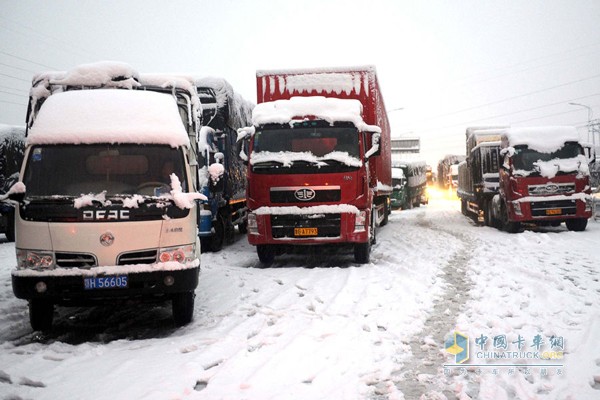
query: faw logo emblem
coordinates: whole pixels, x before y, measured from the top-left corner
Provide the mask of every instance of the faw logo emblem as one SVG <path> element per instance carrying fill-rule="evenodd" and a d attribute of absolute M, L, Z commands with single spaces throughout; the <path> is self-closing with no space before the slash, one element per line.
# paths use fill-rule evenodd
<path fill-rule="evenodd" d="M 303 188 L 296 190 L 294 193 L 295 198 L 301 201 L 309 201 L 315 198 L 316 194 L 314 190 L 307 188 Z"/>
<path fill-rule="evenodd" d="M 83 221 L 92 221 L 125 220 L 129 220 L 129 210 L 87 210 L 83 212 Z"/>

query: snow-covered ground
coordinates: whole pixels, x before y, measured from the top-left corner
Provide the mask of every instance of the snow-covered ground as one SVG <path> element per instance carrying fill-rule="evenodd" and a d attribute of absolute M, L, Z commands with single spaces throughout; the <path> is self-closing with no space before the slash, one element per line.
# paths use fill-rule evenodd
<path fill-rule="evenodd" d="M 600 223 L 591 221 L 584 233 L 567 232 L 565 227 L 542 231 L 527 231 L 513 235 L 477 225 L 460 214 L 458 201 L 435 196 L 427 207 L 392 213 L 389 224 L 379 230 L 370 265 L 356 265 L 351 254 L 315 254 L 280 256 L 271 268 L 261 268 L 254 249 L 240 234 L 223 252 L 202 254 L 202 276 L 197 290 L 195 319 L 190 325 L 176 329 L 170 320 L 170 307 L 138 305 L 58 309 L 53 333 L 44 335 L 30 330 L 26 303 L 13 297 L 9 272 L 15 263 L 13 243 L 0 242 L 0 399 L 392 399 L 600 399 Z M 445 347 L 456 331 L 469 337 L 470 360 L 459 365 Z M 541 340 L 539 354 L 552 351 L 558 360 L 533 359 L 536 335 Z M 483 352 L 511 355 L 511 359 L 485 360 Z M 507 348 L 503 350 L 493 338 L 506 338 Z M 481 337 L 489 340 L 480 350 Z M 525 341 L 519 350 L 519 337 Z"/>

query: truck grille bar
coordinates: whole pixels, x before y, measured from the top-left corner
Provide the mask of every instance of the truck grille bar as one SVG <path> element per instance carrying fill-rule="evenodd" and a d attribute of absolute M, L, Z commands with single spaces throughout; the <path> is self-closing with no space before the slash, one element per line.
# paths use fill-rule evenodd
<path fill-rule="evenodd" d="M 533 196 L 540 195 L 555 195 L 568 194 L 575 193 L 575 183 L 558 184 L 548 183 L 549 184 L 533 185 L 528 186 L 529 195 Z"/>
<path fill-rule="evenodd" d="M 117 265 L 145 264 L 154 264 L 157 260 L 157 251 L 155 248 L 154 250 L 134 251 L 136 252 L 124 253 L 118 256 Z"/>
<path fill-rule="evenodd" d="M 559 209 L 562 211 L 558 215 L 562 216 L 567 215 L 575 215 L 577 211 L 577 205 L 576 200 L 556 200 L 554 201 L 548 201 L 532 202 L 530 203 L 531 209 L 531 213 L 533 217 L 545 217 L 548 215 L 547 210 Z"/>
<path fill-rule="evenodd" d="M 94 255 L 85 253 L 75 253 L 57 252 L 55 255 L 56 259 L 56 263 L 59 267 L 66 268 L 80 268 L 93 267 L 97 265 L 96 259 Z"/>

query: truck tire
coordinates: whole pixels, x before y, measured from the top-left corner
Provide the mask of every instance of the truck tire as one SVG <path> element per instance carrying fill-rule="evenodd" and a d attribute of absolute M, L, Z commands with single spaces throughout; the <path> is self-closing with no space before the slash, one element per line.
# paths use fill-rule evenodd
<path fill-rule="evenodd" d="M 260 261 L 265 264 L 269 264 L 273 262 L 275 257 L 275 253 L 273 247 L 269 245 L 257 245 L 257 254 L 259 258 Z"/>
<path fill-rule="evenodd" d="M 485 226 L 492 227 L 494 226 L 491 207 L 491 200 L 484 200 L 483 205 L 484 222 Z"/>
<path fill-rule="evenodd" d="M 175 293 L 172 298 L 172 314 L 174 322 L 176 326 L 182 326 L 187 324 L 191 322 L 193 318 L 194 308 L 194 302 L 195 294 L 192 290 L 188 292 Z"/>
<path fill-rule="evenodd" d="M 46 300 L 40 299 L 31 299 L 29 302 L 29 311 L 30 325 L 34 331 L 47 331 L 51 330 L 53 322 L 54 310 L 54 304 Z"/>
<path fill-rule="evenodd" d="M 384 201 L 384 216 L 381 223 L 380 222 L 380 226 L 386 226 L 389 220 L 389 215 L 391 212 L 390 208 L 388 204 L 388 200 Z"/>
<path fill-rule="evenodd" d="M 520 231 L 521 225 L 519 222 L 510 221 L 508 215 L 508 213 L 506 205 L 503 202 L 502 206 L 501 215 L 502 220 L 500 222 L 501 229 L 509 233 L 517 233 Z"/>
<path fill-rule="evenodd" d="M 461 200 L 461 213 L 465 216 L 467 216 L 467 204 L 466 200 L 462 199 Z"/>
<path fill-rule="evenodd" d="M 586 229 L 587 225 L 587 219 L 585 218 L 579 218 L 575 219 L 568 219 L 566 222 L 567 229 L 570 231 L 583 231 Z"/>
<path fill-rule="evenodd" d="M 358 243 L 354 245 L 354 256 L 355 262 L 359 263 L 360 264 L 364 264 L 369 263 L 370 259 L 371 246 L 370 242 L 365 242 L 367 243 Z"/>
<path fill-rule="evenodd" d="M 7 227 L 6 232 L 5 234 L 8 242 L 14 242 L 15 240 L 15 215 L 14 210 L 6 214 L 7 222 Z"/>
<path fill-rule="evenodd" d="M 210 237 L 201 237 L 201 247 L 203 251 L 217 252 L 221 250 L 225 241 L 226 229 L 225 221 L 220 213 L 218 214 L 216 219 L 213 223 L 214 232 Z"/>

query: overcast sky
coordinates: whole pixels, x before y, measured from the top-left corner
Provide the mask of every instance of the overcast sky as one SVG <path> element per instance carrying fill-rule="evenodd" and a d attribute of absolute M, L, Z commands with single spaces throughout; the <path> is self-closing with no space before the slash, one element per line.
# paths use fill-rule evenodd
<path fill-rule="evenodd" d="M 288 0 L 90 1 L 74 0 L 62 1 L 0 0 L 0 123 L 24 125 L 28 89 L 33 73 L 48 70 L 67 70 L 78 64 L 109 60 L 128 62 L 140 72 L 180 73 L 224 77 L 245 98 L 256 102 L 255 70 L 267 69 L 365 65 L 375 65 L 391 122 L 393 137 L 414 136 L 421 138 L 424 159 L 433 165 L 445 154 L 464 154 L 464 133 L 467 126 L 492 125 L 530 126 L 537 125 L 576 125 L 587 140 L 588 109 L 567 104 L 574 101 L 591 107 L 595 117 L 600 117 L 600 0 L 501 0 L 410 1 L 398 0 Z"/>

